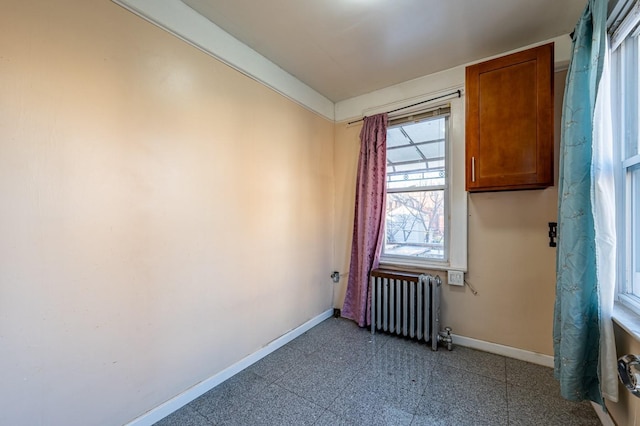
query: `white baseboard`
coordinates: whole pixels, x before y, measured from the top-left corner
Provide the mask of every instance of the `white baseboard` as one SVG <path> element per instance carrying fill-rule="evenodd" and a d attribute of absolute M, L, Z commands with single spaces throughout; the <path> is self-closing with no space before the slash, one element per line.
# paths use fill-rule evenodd
<path fill-rule="evenodd" d="M 603 426 L 616 426 L 609 414 L 603 410 L 603 409 L 599 404 L 592 402 L 591 403 Z"/>
<path fill-rule="evenodd" d="M 126 426 L 150 426 L 184 406 L 228 379 L 291 341 L 333 315 L 333 309 L 329 309 L 273 341 L 264 347 L 211 377 L 197 384 L 157 407 L 129 422 Z M 552 368 L 554 364 L 554 360 L 552 356 L 547 355 L 458 335 L 452 335 L 454 344 L 504 356 Z M 610 416 L 598 404 L 592 403 L 593 407 L 604 426 L 615 426 Z"/>
<path fill-rule="evenodd" d="M 454 346 L 458 345 L 500 355 L 552 368 L 554 367 L 554 358 L 551 356 L 537 353 L 516 348 L 484 341 L 462 336 L 452 335 Z M 599 404 L 591 402 L 594 410 L 598 416 L 603 426 L 616 426 L 609 414 L 603 410 Z"/>
<path fill-rule="evenodd" d="M 329 309 L 298 327 L 292 330 L 268 344 L 264 347 L 211 377 L 197 384 L 171 399 L 131 421 L 126 426 L 150 426 L 212 389 L 229 378 L 243 370 L 291 341 L 302 334 L 333 315 L 333 309 Z"/>
<path fill-rule="evenodd" d="M 512 347 L 484 341 L 457 335 L 452 335 L 454 346 L 458 345 L 480 350 L 536 364 L 553 368 L 554 364 L 554 358 L 551 356 Z"/>

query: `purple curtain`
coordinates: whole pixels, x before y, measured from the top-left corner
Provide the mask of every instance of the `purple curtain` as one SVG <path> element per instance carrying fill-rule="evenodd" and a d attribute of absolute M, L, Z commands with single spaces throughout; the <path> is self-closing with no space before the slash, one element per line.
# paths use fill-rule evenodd
<path fill-rule="evenodd" d="M 363 127 L 360 134 L 361 146 L 358 167 L 352 247 L 348 283 L 345 300 L 343 305 L 342 316 L 354 320 L 362 327 L 370 324 L 370 296 L 369 274 L 371 270 L 378 267 L 381 248 L 384 237 L 383 233 L 385 212 L 386 146 L 386 134 L 388 117 L 385 113 L 369 117 L 365 117 Z"/>

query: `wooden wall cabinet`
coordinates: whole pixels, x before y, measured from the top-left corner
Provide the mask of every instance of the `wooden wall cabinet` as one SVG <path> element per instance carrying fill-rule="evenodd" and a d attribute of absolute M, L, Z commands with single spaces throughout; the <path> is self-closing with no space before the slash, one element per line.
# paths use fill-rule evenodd
<path fill-rule="evenodd" d="M 553 185 L 554 144 L 553 107 L 554 48 L 552 43 L 470 66 L 466 68 L 466 189 L 471 192 L 531 189 L 540 189 Z"/>

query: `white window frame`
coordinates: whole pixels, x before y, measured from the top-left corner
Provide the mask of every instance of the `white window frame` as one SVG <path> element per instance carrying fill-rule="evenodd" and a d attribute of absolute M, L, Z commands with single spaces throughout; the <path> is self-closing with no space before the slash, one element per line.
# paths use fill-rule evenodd
<path fill-rule="evenodd" d="M 440 271 L 451 270 L 468 272 L 468 257 L 467 252 L 468 248 L 467 231 L 468 227 L 467 206 L 467 193 L 465 189 L 465 171 L 464 167 L 465 161 L 465 115 L 464 98 L 457 98 L 449 101 L 448 105 L 450 110 L 448 120 L 446 144 L 446 160 L 448 195 L 445 200 L 445 214 L 447 214 L 447 241 L 445 241 L 445 256 L 446 260 L 442 261 L 395 256 L 382 255 L 380 261 L 381 266 L 400 267 L 410 267 L 419 269 Z M 438 106 L 432 106 L 432 110 Z"/>
<path fill-rule="evenodd" d="M 633 267 L 634 265 L 633 255 L 640 249 L 640 241 L 634 239 L 632 229 L 632 216 L 631 212 L 635 209 L 636 215 L 640 206 L 640 199 L 632 199 L 631 187 L 632 171 L 640 172 L 640 155 L 636 155 L 628 159 L 620 162 L 621 166 L 619 172 L 621 184 L 619 190 L 621 194 L 619 206 L 618 222 L 619 249 L 620 253 L 619 260 L 620 264 L 618 268 L 619 273 L 617 293 L 619 301 L 635 312 L 640 315 L 640 293 L 634 294 L 633 288 L 634 284 L 634 278 L 636 283 L 640 283 L 640 274 L 635 272 Z"/>
<path fill-rule="evenodd" d="M 449 217 L 448 213 L 449 205 L 449 194 L 448 175 L 450 166 L 449 155 L 449 126 L 450 112 L 440 113 L 436 110 L 433 114 L 413 121 L 416 123 L 436 119 L 444 118 L 445 122 L 445 136 L 444 140 L 445 158 L 445 168 L 444 185 L 436 185 L 411 188 L 386 189 L 388 201 L 390 194 L 422 192 L 443 191 L 444 225 L 444 230 L 443 259 L 429 258 L 422 258 L 415 256 L 407 256 L 388 254 L 384 252 L 384 243 L 381 258 L 391 263 L 410 264 L 418 266 L 425 264 L 432 264 L 442 266 L 448 264 L 449 254 Z M 388 130 L 397 127 L 408 124 L 406 120 L 400 123 L 389 125 Z M 385 219 L 385 241 L 387 224 Z"/>
<path fill-rule="evenodd" d="M 614 155 L 616 159 L 616 186 L 617 212 L 618 264 L 616 300 L 640 316 L 640 293 L 633 294 L 633 282 L 640 283 L 640 275 L 633 271 L 634 261 L 632 257 L 640 248 L 640 241 L 634 240 L 632 230 L 632 209 L 637 214 L 640 207 L 640 199 L 632 199 L 631 187 L 632 179 L 632 172 L 640 169 L 640 143 L 636 140 L 637 148 L 635 153 L 630 155 L 626 153 L 626 142 L 623 130 L 630 124 L 625 121 L 627 114 L 625 110 L 626 104 L 623 100 L 624 96 L 629 93 L 629 87 L 625 86 L 627 79 L 625 73 L 628 69 L 625 52 L 628 47 L 624 41 L 630 37 L 637 37 L 636 54 L 635 85 L 632 89 L 636 97 L 636 102 L 640 103 L 640 78 L 637 74 L 640 69 L 640 38 L 638 25 L 640 21 L 640 2 L 633 4 L 629 1 L 621 1 L 617 7 L 619 14 L 614 9 L 609 25 L 616 25 L 611 34 L 612 62 L 612 84 L 614 147 Z M 640 118 L 635 115 L 636 136 L 640 135 Z M 618 18 L 621 14 L 626 16 L 622 19 Z"/>

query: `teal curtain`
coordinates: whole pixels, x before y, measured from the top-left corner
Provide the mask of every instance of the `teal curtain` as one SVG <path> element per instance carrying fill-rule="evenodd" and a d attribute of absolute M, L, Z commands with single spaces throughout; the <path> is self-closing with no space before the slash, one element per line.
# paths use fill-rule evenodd
<path fill-rule="evenodd" d="M 572 56 L 567 76 L 562 114 L 562 129 L 560 150 L 557 273 L 554 332 L 555 374 L 560 383 L 562 396 L 570 400 L 590 400 L 603 405 L 599 374 L 600 308 L 596 264 L 595 228 L 593 211 L 594 201 L 592 187 L 594 110 L 605 57 L 607 0 L 589 0 L 587 5 L 574 31 Z"/>

